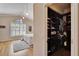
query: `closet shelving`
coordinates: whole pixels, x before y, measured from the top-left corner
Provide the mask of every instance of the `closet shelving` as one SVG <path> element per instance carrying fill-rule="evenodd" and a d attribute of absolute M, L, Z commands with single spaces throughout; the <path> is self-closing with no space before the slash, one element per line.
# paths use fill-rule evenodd
<path fill-rule="evenodd" d="M 64 47 L 64 42 L 66 39 L 67 45 L 65 48 L 69 50 L 71 49 L 68 47 L 72 46 L 70 44 L 71 40 L 70 36 L 71 38 L 71 34 L 68 34 L 69 33 L 71 33 L 71 17 L 70 13 L 69 13 L 62 15 L 54 11 L 49 8 L 48 9 L 48 17 L 47 21 L 48 19 L 47 23 L 48 29 L 47 28 L 48 32 L 47 30 L 48 36 L 48 55 L 51 51 L 53 53 L 57 51 L 59 49 L 63 47 Z M 63 28 L 60 24 L 61 22 L 59 21 L 63 21 L 63 17 L 66 17 L 66 22 L 64 26 L 63 24 Z M 66 36 L 65 38 L 63 34 L 65 30 L 66 34 L 67 33 L 67 38 Z M 64 37 L 64 38 L 59 37 L 62 36 Z M 63 29 L 63 30 L 61 29 L 62 27 Z M 61 28 L 60 29 L 60 27 L 61 27 Z"/>

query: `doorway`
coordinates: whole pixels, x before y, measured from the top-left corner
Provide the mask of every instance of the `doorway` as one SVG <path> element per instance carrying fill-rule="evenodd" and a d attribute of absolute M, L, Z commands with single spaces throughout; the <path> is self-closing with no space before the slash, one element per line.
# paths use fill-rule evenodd
<path fill-rule="evenodd" d="M 71 56 L 71 4 L 67 3 L 53 3 L 55 4 L 50 4 L 52 5 L 48 6 L 47 11 L 48 9 L 47 14 L 48 12 L 47 25 L 47 34 L 48 36 L 47 41 L 48 51 L 47 49 L 48 56 Z"/>

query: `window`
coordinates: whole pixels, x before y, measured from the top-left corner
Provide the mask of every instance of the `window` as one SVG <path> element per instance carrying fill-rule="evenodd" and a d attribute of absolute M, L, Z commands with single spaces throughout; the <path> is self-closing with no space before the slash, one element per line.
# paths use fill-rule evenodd
<path fill-rule="evenodd" d="M 26 34 L 26 24 L 23 23 L 22 19 L 19 19 L 15 20 L 13 23 L 12 21 L 10 28 L 11 26 L 11 36 L 18 36 Z"/>

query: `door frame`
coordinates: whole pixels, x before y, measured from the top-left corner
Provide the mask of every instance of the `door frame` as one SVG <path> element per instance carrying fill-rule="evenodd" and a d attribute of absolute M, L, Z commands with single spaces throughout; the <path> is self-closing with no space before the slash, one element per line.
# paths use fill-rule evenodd
<path fill-rule="evenodd" d="M 78 56 L 78 3 L 71 3 L 71 56 Z M 52 4 L 45 4 L 45 14 L 44 12 L 46 19 L 45 17 L 46 21 L 46 28 L 44 29 L 47 29 L 47 14 L 48 16 L 47 11 L 47 7 Z M 46 46 L 45 44 L 46 51 L 45 49 L 46 54 L 45 54 L 47 57 L 47 30 L 46 33 Z"/>
<path fill-rule="evenodd" d="M 71 56 L 78 56 L 78 3 L 71 3 Z"/>
<path fill-rule="evenodd" d="M 34 6 L 34 19 L 33 23 L 34 29 L 33 34 L 34 32 L 33 41 L 33 45 L 34 43 L 33 48 L 33 55 L 36 56 L 36 55 L 39 56 L 47 56 L 47 9 L 48 5 L 52 5 L 49 3 L 50 4 L 44 3 L 36 3 L 38 4 L 34 4 L 33 8 Z M 78 48 L 79 48 L 78 45 L 78 3 L 71 3 L 71 56 L 78 56 L 78 51 L 79 53 Z"/>

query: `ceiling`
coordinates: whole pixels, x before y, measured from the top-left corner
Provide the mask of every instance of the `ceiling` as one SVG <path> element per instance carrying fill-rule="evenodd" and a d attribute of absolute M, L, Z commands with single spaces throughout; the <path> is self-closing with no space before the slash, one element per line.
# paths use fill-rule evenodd
<path fill-rule="evenodd" d="M 24 16 L 30 19 L 33 19 L 33 4 L 31 3 L 0 3 L 0 15 L 7 15 L 5 14 L 10 15 L 17 15 Z M 70 4 L 66 3 L 53 3 L 49 5 L 50 8 L 60 13 L 61 14 L 63 14 L 65 10 L 65 14 L 66 12 L 70 11 Z M 28 12 L 28 16 L 27 14 Z"/>
<path fill-rule="evenodd" d="M 33 19 L 33 4 L 31 3 L 0 3 L 0 16 L 2 14 L 3 15 L 7 14 L 8 15 L 18 15 L 28 17 L 28 18 Z M 25 14 L 29 13 L 28 14 L 28 15 Z"/>
<path fill-rule="evenodd" d="M 50 7 L 50 8 L 56 11 L 61 14 L 63 14 L 69 12 L 71 9 L 71 7 L 69 3 L 54 3 L 48 6 Z"/>

